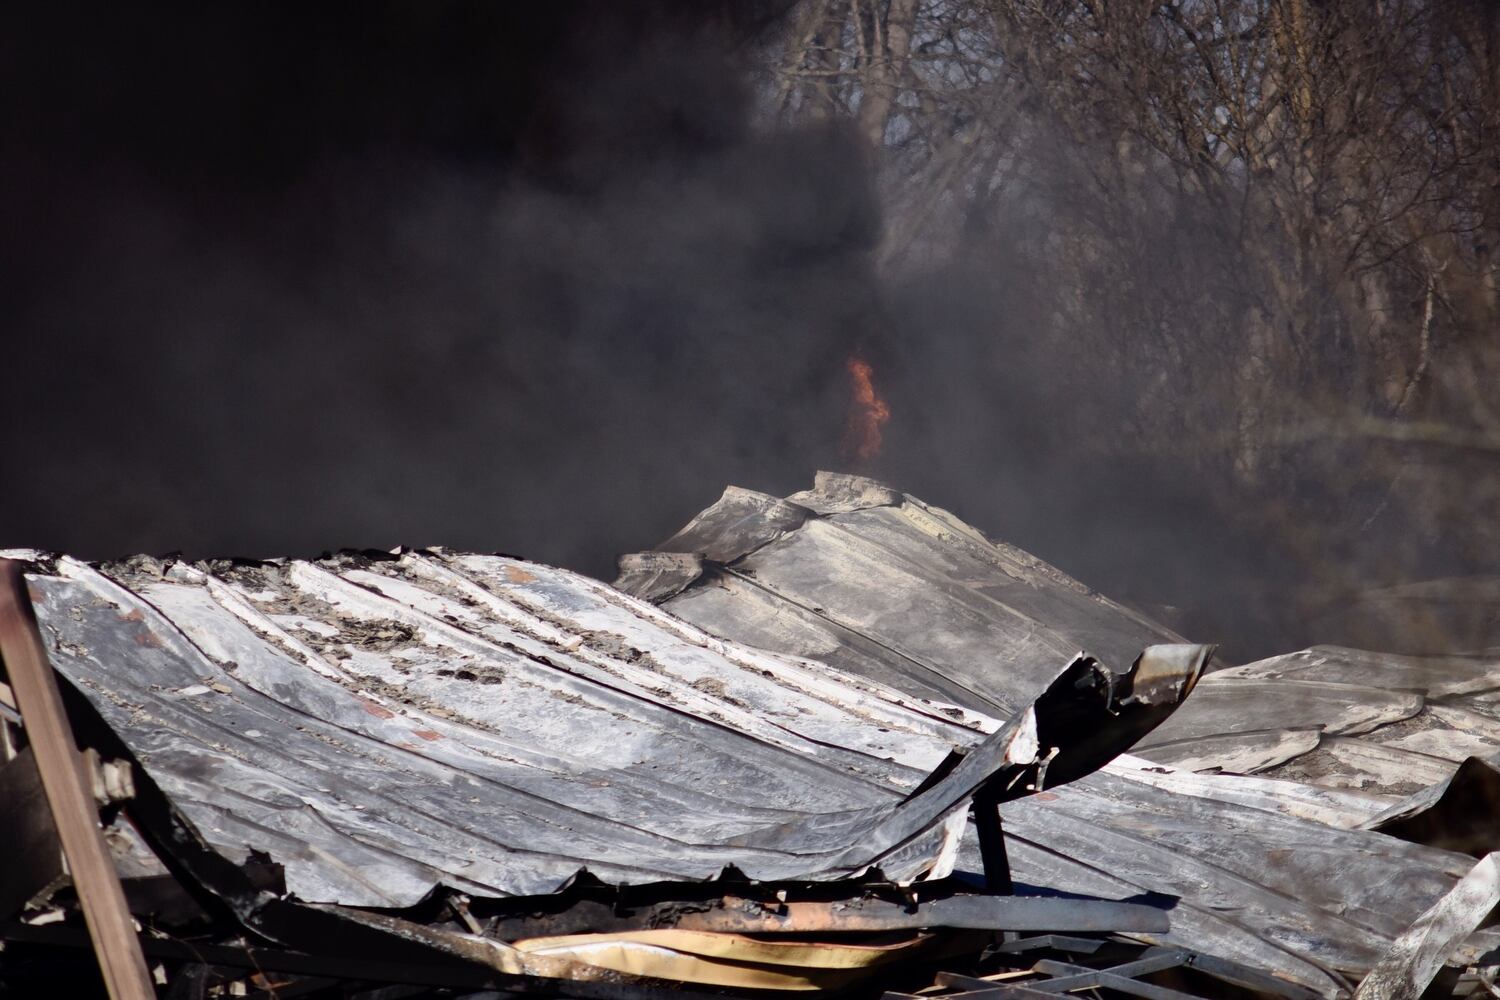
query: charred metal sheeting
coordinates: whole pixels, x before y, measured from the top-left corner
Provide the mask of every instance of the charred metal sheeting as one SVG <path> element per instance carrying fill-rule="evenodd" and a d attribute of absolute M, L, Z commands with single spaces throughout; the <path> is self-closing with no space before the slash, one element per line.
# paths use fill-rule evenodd
<path fill-rule="evenodd" d="M 535 897 L 491 905 L 477 899 L 468 907 L 490 935 L 509 941 L 525 937 L 670 928 L 694 931 L 769 934 L 881 933 L 928 928 L 1027 931 L 1067 928 L 1071 932 L 1165 932 L 1170 927 L 1169 910 L 1173 901 L 1165 897 L 1144 902 L 1123 902 L 1051 896 L 944 895 L 915 902 L 899 902 L 870 896 L 832 900 L 784 900 L 727 895 L 705 900 L 677 900 L 630 906 L 617 899 L 605 900 L 571 898 L 558 893 L 560 903 Z"/>
<path fill-rule="evenodd" d="M 212 849 L 150 777 L 142 771 L 122 814 L 203 906 L 202 918 L 217 927 L 216 940 L 248 937 L 274 946 L 236 949 L 201 942 L 204 926 L 189 914 L 196 942 L 186 947 L 143 934 L 144 954 L 181 959 L 172 984 L 202 985 L 199 965 L 285 971 L 298 977 L 282 995 L 346 996 L 351 982 L 402 984 L 425 997 L 428 988 L 483 986 L 524 993 L 630 1000 L 668 995 L 683 1000 L 682 984 L 777 990 L 824 989 L 850 984 L 899 959 L 923 959 L 979 949 L 998 926 L 1154 930 L 1168 926 L 1162 907 L 1075 899 L 953 896 L 951 887 L 924 887 L 925 902 L 900 887 L 867 883 L 809 883 L 783 886 L 737 882 L 740 891 L 755 894 L 731 902 L 711 883 L 664 883 L 640 887 L 611 887 L 582 875 L 562 892 L 541 897 L 472 898 L 448 892 L 398 914 L 299 902 L 265 874 L 266 864 L 237 868 Z M 588 900 L 611 900 L 618 921 L 629 897 L 650 898 L 675 893 L 698 898 L 638 908 L 631 917 L 637 928 L 565 939 L 536 937 L 558 929 L 527 911 L 550 908 L 567 919 L 589 919 Z M 22 944 L 70 944 L 60 927 L 22 924 L 0 925 L 0 939 Z M 78 699 L 81 738 L 128 756 L 86 701 Z M 159 905 L 139 912 L 144 923 L 170 928 L 177 922 Z M 780 938 L 785 947 L 745 937 L 746 931 Z M 223 981 L 241 982 L 244 972 L 231 971 Z M 0 963 L 0 981 L 10 983 L 9 967 Z"/>
<path fill-rule="evenodd" d="M 256 995 L 270 1000 L 313 993 L 320 997 L 348 997 L 351 989 L 364 988 L 353 996 L 373 998 L 391 996 L 441 997 L 464 996 L 565 996 L 587 1000 L 705 1000 L 718 995 L 691 990 L 678 983 L 646 983 L 620 976 L 604 981 L 577 980 L 562 984 L 550 977 L 499 974 L 483 965 L 454 963 L 449 956 L 430 953 L 415 958 L 409 949 L 391 954 L 372 949 L 357 955 L 346 955 L 322 946 L 306 951 L 237 943 L 218 944 L 141 934 L 140 945 L 148 959 L 172 964 L 179 970 L 168 991 L 203 984 L 204 972 L 211 969 L 220 980 L 243 982 L 253 972 L 263 983 L 269 974 L 291 977 L 291 981 Z M 79 953 L 89 946 L 83 931 L 56 924 L 41 925 L 14 923 L 0 925 L 0 940 L 7 942 L 12 953 L 17 945 L 64 950 L 72 967 L 87 964 Z M 502 993 L 472 994 L 469 990 L 502 989 Z"/>
<path fill-rule="evenodd" d="M 1500 854 L 1489 854 L 1479 861 L 1451 892 L 1435 903 L 1395 942 L 1390 951 L 1365 978 L 1355 994 L 1355 1000 L 1414 1000 L 1422 994 L 1461 941 L 1475 931 L 1500 901 Z"/>
<path fill-rule="evenodd" d="M 942 971 L 935 976 L 934 990 L 924 990 L 921 995 L 938 995 L 956 1000 L 1017 1000 L 1028 997 L 1051 997 L 1085 990 L 1110 996 L 1137 996 L 1160 1000 L 1191 1000 L 1202 997 L 1274 997 L 1286 1000 L 1309 1000 L 1314 994 L 1296 985 L 1239 964 L 1180 949 L 1154 948 L 1133 951 L 1095 940 L 1049 935 L 1035 938 L 1019 938 L 990 949 L 988 956 L 999 961 L 983 962 L 976 975 Z M 884 1000 L 903 1000 L 909 994 L 887 993 Z"/>
<path fill-rule="evenodd" d="M 1322 648 L 1205 675 L 1180 710 L 1141 740 L 1131 757 L 1057 790 L 1003 806 L 1010 871 L 1018 887 L 1037 885 L 1118 898 L 1149 890 L 1180 894 L 1171 932 L 1155 940 L 1225 957 L 1331 994 L 1368 971 L 1403 931 L 1470 868 L 1473 859 L 1357 829 L 1407 794 L 1450 775 L 1474 741 L 1500 749 L 1500 714 L 1489 700 L 1500 691 L 1500 660 L 1479 657 L 1387 658 L 1351 650 Z M 999 717 L 1034 694 L 1048 658 L 1061 649 L 1087 648 L 1123 664 L 1126 648 L 1171 633 L 1010 546 L 996 543 L 952 515 L 868 480 L 820 473 L 814 489 L 782 499 L 734 489 L 655 552 L 625 558 L 617 584 L 716 634 L 791 655 L 823 657 L 843 671 L 913 695 L 940 698 Z M 980 870 L 978 842 L 970 837 L 958 864 L 966 871 Z M 1011 670 L 981 668 L 998 649 Z M 1192 774 L 1205 768 L 1238 774 Z"/>
<path fill-rule="evenodd" d="M 813 657 L 856 676 L 991 715 L 1008 716 L 1037 695 L 1059 661 L 1083 648 L 1116 667 L 1130 663 L 1145 645 L 1182 641 L 1173 632 L 1096 594 L 1017 548 L 994 544 L 951 515 L 864 479 L 820 473 L 816 489 L 783 500 L 734 487 L 656 552 L 623 557 L 617 587 L 662 603 L 684 617 L 752 645 Z M 992 669 L 998 652 L 1006 669 Z"/>
<path fill-rule="evenodd" d="M 1359 789 L 1397 797 L 1408 795 L 1451 773 L 1468 756 L 1490 756 L 1500 750 L 1500 656 L 1404 656 L 1333 647 L 1316 647 L 1216 672 L 1199 693 L 1208 695 L 1184 713 L 1185 720 L 1147 738 L 1139 752 L 1151 758 L 1160 746 L 1185 734 L 1236 733 L 1257 725 L 1318 731 L 1318 745 L 1254 768 L 1262 773 L 1325 786 Z M 1281 712 L 1269 709 L 1273 697 Z"/>
<path fill-rule="evenodd" d="M 1472 757 L 1464 761 L 1451 776 L 1393 805 L 1364 823 L 1363 827 L 1405 840 L 1481 857 L 1500 850 L 1500 827 L 1494 820 L 1500 813 L 1500 770 L 1495 761 Z"/>
<path fill-rule="evenodd" d="M 550 893 L 583 868 L 615 884 L 708 879 L 730 867 L 761 882 L 844 879 L 875 870 L 898 882 L 946 875 L 953 867 L 970 799 L 979 791 L 1005 802 L 1073 779 L 1097 768 L 1166 717 L 1195 682 L 1208 651 L 1202 647 L 1155 647 L 1119 676 L 1080 655 L 1003 725 L 844 678 L 816 666 L 723 643 L 585 577 L 506 558 L 412 553 L 394 557 L 205 568 L 144 563 L 102 571 L 63 557 L 29 580 L 58 671 L 74 684 L 213 848 L 238 863 L 254 848 L 284 866 L 288 889 L 301 899 L 361 906 L 410 906 L 440 883 L 480 896 Z M 973 744 L 961 763 L 917 795 L 906 795 L 957 741 Z"/>
<path fill-rule="evenodd" d="M 315 561 L 191 564 L 142 558 L 101 566 L 31 553 L 30 593 L 75 721 L 116 770 L 99 788 L 117 864 L 144 925 L 197 928 L 212 948 L 241 937 L 298 976 L 297 991 L 344 990 L 363 956 L 378 955 L 400 988 L 483 988 L 634 1000 L 683 987 L 790 990 L 841 988 L 876 975 L 885 989 L 924 989 L 894 977 L 978 951 L 996 930 L 1053 932 L 1027 947 L 1012 938 L 990 952 L 1008 971 L 953 974 L 947 988 L 997 997 L 1096 988 L 1171 1000 L 1204 995 L 1347 996 L 1355 981 L 1405 947 L 1414 983 L 1433 961 L 1478 964 L 1498 938 L 1461 920 L 1430 920 L 1473 867 L 1473 857 L 1366 828 L 1439 815 L 1489 778 L 1469 764 L 1441 790 L 1402 800 L 1500 737 L 1495 663 L 1473 657 L 1427 663 L 1324 648 L 1203 675 L 1211 649 L 1182 643 L 1167 630 L 941 511 L 865 479 L 821 475 L 815 489 L 784 500 L 733 490 L 659 552 L 625 559 L 620 584 L 675 613 L 575 574 L 510 558 L 435 551 L 344 554 Z M 46 948 L 47 926 L 0 927 L 0 938 Z M 1015 897 L 965 893 L 981 868 Z M 1441 947 L 1410 944 L 1414 926 L 1440 929 Z M 45 905 L 69 908 L 65 889 Z"/>
<path fill-rule="evenodd" d="M 174 990 L 246 979 L 212 971 L 210 953 L 243 970 L 222 942 L 239 937 L 270 944 L 255 975 L 289 964 L 296 992 L 339 991 L 353 979 L 425 989 L 470 986 L 570 995 L 625 1000 L 695 985 L 741 989 L 803 990 L 845 987 L 889 965 L 976 951 L 999 929 L 1165 933 L 1170 902 L 960 895 L 941 881 L 957 857 L 970 799 L 1011 802 L 1088 774 L 1160 723 L 1193 687 L 1210 652 L 1205 646 L 1152 646 L 1123 674 L 1076 654 L 1033 701 L 1004 721 L 897 693 L 813 664 L 727 644 L 591 580 L 501 557 L 408 554 L 210 568 L 139 560 L 103 571 L 70 559 L 34 557 L 28 584 L 57 671 L 70 683 L 75 727 L 113 761 L 100 791 L 109 808 L 142 922 L 211 935 L 174 973 Z M 43 946 L 50 932 L 27 922 L 2 929 L 6 941 Z M 666 897 L 627 916 L 619 908 L 625 888 Z M 608 921 L 584 903 L 617 893 Z M 163 954 L 158 942 L 141 939 L 145 955 Z M 43 904 L 68 909 L 66 890 Z M 760 898 L 732 905 L 731 892 Z"/>
<path fill-rule="evenodd" d="M 623 557 L 616 585 L 724 636 L 761 647 L 826 660 L 839 668 L 897 688 L 1003 717 L 1031 698 L 1061 652 L 1085 648 L 1108 664 L 1124 664 L 1145 644 L 1180 640 L 1166 627 L 1107 599 L 1023 551 L 992 540 L 946 511 L 860 477 L 819 472 L 813 489 L 781 499 L 734 487 L 656 551 Z M 1318 647 L 1208 674 L 1184 708 L 1140 743 L 1138 754 L 1163 763 L 1244 773 L 1269 771 L 1300 780 L 1403 797 L 1447 775 L 1467 756 L 1500 753 L 1500 656 L 1398 656 L 1332 647 Z M 1011 669 L 996 672 L 983 668 L 998 651 Z"/>

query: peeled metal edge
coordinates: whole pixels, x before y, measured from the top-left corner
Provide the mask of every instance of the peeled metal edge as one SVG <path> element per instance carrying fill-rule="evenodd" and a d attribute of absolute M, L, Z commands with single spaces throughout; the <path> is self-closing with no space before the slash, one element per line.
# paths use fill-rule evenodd
<path fill-rule="evenodd" d="M 1475 931 L 1500 900 L 1500 851 L 1485 856 L 1451 890 L 1426 911 L 1396 940 L 1387 954 L 1366 976 L 1354 994 L 1354 1000 L 1414 1000 L 1419 997 L 1463 939 Z"/>
<path fill-rule="evenodd" d="M 508 975 L 537 975 L 589 981 L 596 973 L 575 967 L 520 959 L 515 950 L 495 941 L 421 926 L 401 919 L 334 907 L 312 907 L 277 898 L 247 885 L 242 872 L 211 849 L 159 789 L 143 789 L 142 806 L 131 811 L 180 880 L 195 885 L 200 896 L 213 896 L 218 911 L 227 907 L 243 926 L 268 939 L 294 948 L 321 924 L 331 933 L 340 925 L 346 938 L 350 925 L 359 925 L 389 941 L 391 937 L 486 965 Z M 1058 748 L 1044 746 L 1039 734 L 1038 710 L 1056 726 L 1064 720 L 1050 718 L 1060 708 L 1067 717 L 1078 711 L 1105 724 L 1071 732 L 1094 754 L 1119 752 L 1120 734 L 1108 720 L 1142 707 L 1174 706 L 1192 687 L 1210 651 L 1205 647 L 1154 647 L 1146 651 L 1127 675 L 1113 675 L 1091 658 L 1081 656 L 1059 674 L 1047 692 L 1046 707 L 1035 703 L 989 740 L 989 764 L 975 758 L 965 781 L 978 787 L 997 780 L 1005 785 L 1002 796 L 1010 799 L 1042 789 L 1046 767 Z M 941 844 L 929 873 L 944 874 L 951 870 L 967 803 L 961 782 L 942 789 L 940 781 L 922 813 L 947 799 L 944 808 L 917 832 L 937 831 Z M 888 855 L 909 843 L 910 837 L 886 850 Z"/>

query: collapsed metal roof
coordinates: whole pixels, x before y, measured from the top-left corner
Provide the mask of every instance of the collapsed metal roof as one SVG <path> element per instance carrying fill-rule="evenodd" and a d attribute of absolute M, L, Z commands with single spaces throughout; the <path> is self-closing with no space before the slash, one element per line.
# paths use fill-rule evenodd
<path fill-rule="evenodd" d="M 1006 801 L 1095 770 L 1167 716 L 1195 682 L 1209 651 L 1189 645 L 1154 646 L 1129 670 L 1115 672 L 1080 654 L 1059 661 L 1047 689 L 1004 720 L 908 696 L 814 663 L 727 643 L 606 585 L 573 573 L 499 556 L 411 552 L 350 554 L 323 560 L 207 565 L 140 559 L 103 567 L 28 552 L 28 589 L 54 668 L 78 691 L 164 799 L 155 819 L 129 819 L 115 831 L 144 875 L 164 871 L 147 849 L 168 843 L 165 869 L 206 852 L 242 868 L 267 860 L 278 864 L 294 917 L 214 871 L 190 873 L 199 888 L 226 899 L 246 926 L 276 938 L 275 925 L 307 921 L 307 905 L 334 906 L 367 929 L 376 918 L 360 910 L 408 910 L 457 892 L 475 901 L 556 896 L 586 880 L 620 886 L 838 883 L 833 898 L 861 900 L 875 887 L 944 880 L 953 871 L 972 798 Z M 1161 908 L 1044 903 L 1004 921 L 1056 929 L 1165 929 Z M 599 943 L 575 942 L 551 951 L 485 953 L 492 967 L 513 975 L 565 967 L 586 980 L 573 960 Z M 434 936 L 431 946 L 460 954 L 474 944 L 452 934 Z M 804 971 L 757 978 L 783 987 L 812 975 Z M 943 921 L 995 920 L 970 910 Z"/>
<path fill-rule="evenodd" d="M 102 566 L 25 551 L 30 592 L 52 664 L 141 773 L 143 791 L 111 828 L 121 874 L 173 878 L 249 932 L 305 950 L 310 940 L 353 940 L 429 962 L 434 951 L 514 976 L 555 976 L 577 985 L 627 973 L 756 988 L 805 988 L 847 981 L 809 968 L 831 961 L 862 967 L 916 953 L 917 937 L 892 950 L 768 959 L 762 946 L 700 935 L 818 930 L 836 935 L 932 927 L 1117 932 L 1116 939 L 1183 950 L 1138 961 L 1149 972 L 1184 960 L 1236 962 L 1229 980 L 1281 996 L 1294 987 L 1336 997 L 1401 948 L 1411 927 L 1475 876 L 1474 856 L 1500 847 L 1494 823 L 1454 824 L 1455 804 L 1500 787 L 1500 774 L 1480 759 L 1500 751 L 1500 661 L 1483 657 L 1411 658 L 1324 648 L 1202 674 L 1209 651 L 940 510 L 866 479 L 820 473 L 814 489 L 782 499 L 733 488 L 658 551 L 624 557 L 616 586 L 516 558 L 434 550 L 343 554 L 318 560 L 195 563 L 140 558 Z M 997 896 L 984 812 L 1002 802 L 1005 854 L 1016 897 Z M 1447 960 L 1478 965 L 1500 938 L 1460 921 Z M 610 887 L 638 886 L 656 903 L 626 906 Z M 269 861 L 285 882 L 270 891 L 249 878 Z M 783 902 L 740 909 L 734 898 L 760 892 Z M 1058 984 L 1082 973 L 1054 962 Z"/>
<path fill-rule="evenodd" d="M 232 859 L 267 851 L 286 867 L 289 888 L 305 901 L 387 907 L 411 906 L 439 883 L 488 896 L 553 893 L 583 869 L 616 884 L 711 878 L 731 866 L 760 881 L 854 877 L 876 866 L 898 882 L 951 872 L 969 795 L 993 771 L 1034 764 L 1039 720 L 1019 712 L 1006 727 L 992 720 L 931 705 L 777 656 L 719 642 L 593 580 L 504 557 L 409 553 L 393 559 L 357 558 L 231 567 L 220 577 L 183 565 L 133 564 L 107 575 L 68 558 L 30 581 L 42 628 L 54 637 L 56 669 L 79 687 L 209 842 Z M 904 797 L 957 743 L 993 747 L 995 760 L 964 783 L 951 775 L 913 800 Z"/>
<path fill-rule="evenodd" d="M 1002 810 L 1015 874 L 1023 882 L 1097 894 L 1166 891 L 1182 897 L 1169 939 L 1316 983 L 1315 965 L 1358 978 L 1417 916 L 1473 865 L 1474 859 L 1358 829 L 1410 793 L 1447 778 L 1465 758 L 1500 753 L 1500 657 L 1417 658 L 1321 648 L 1207 674 L 1175 714 L 1104 772 Z M 812 489 L 783 499 L 734 488 L 655 551 L 624 557 L 617 585 L 717 634 L 766 649 L 813 657 L 900 690 L 930 694 L 999 716 L 1030 697 L 1045 677 L 1045 664 L 1065 650 L 1087 648 L 1118 662 L 1140 643 L 1180 640 L 1170 630 L 1100 595 L 1019 549 L 989 539 L 951 514 L 865 478 L 821 473 Z"/>
<path fill-rule="evenodd" d="M 617 585 L 715 633 L 763 648 L 817 658 L 850 673 L 1003 717 L 1035 692 L 1056 658 L 1084 648 L 1109 663 L 1127 663 L 1144 644 L 1184 641 L 1166 627 L 1104 597 L 1020 549 L 991 540 L 950 513 L 861 477 L 820 473 L 813 489 L 782 499 L 734 487 L 656 551 L 625 556 Z M 1140 756 L 1192 770 L 1214 767 L 1238 773 L 1285 773 L 1320 785 L 1390 794 L 1407 794 L 1448 774 L 1463 758 L 1500 748 L 1500 655 L 1417 657 L 1320 647 L 1209 673 L 1180 711 L 1140 743 Z"/>

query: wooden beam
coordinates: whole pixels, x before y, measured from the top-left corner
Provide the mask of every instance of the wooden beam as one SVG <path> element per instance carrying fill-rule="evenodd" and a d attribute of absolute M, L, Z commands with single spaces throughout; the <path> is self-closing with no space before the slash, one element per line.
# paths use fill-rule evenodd
<path fill-rule="evenodd" d="M 99 824 L 98 813 L 45 648 L 25 585 L 21 562 L 0 559 L 0 653 L 63 848 L 106 987 L 112 1000 L 155 1000 L 152 979 L 136 939 L 133 921 Z"/>
<path fill-rule="evenodd" d="M 973 798 L 973 813 L 979 844 L 987 891 L 993 894 L 1012 895 L 1014 889 L 1008 857 L 1005 845 L 998 798 L 986 789 L 981 789 Z"/>

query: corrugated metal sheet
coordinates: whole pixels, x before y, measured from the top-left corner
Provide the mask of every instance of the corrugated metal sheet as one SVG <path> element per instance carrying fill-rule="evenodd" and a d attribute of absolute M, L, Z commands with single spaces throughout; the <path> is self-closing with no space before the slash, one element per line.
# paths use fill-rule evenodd
<path fill-rule="evenodd" d="M 1038 766 L 1063 781 L 1068 753 L 1042 765 L 1050 715 L 1022 713 L 1005 722 L 905 695 L 815 664 L 726 643 L 594 580 L 507 557 L 407 552 L 210 568 L 141 560 L 100 570 L 64 557 L 27 578 L 59 672 L 79 688 L 213 847 L 235 861 L 263 851 L 285 866 L 288 888 L 302 900 L 381 908 L 411 905 L 439 884 L 488 896 L 551 893 L 584 869 L 613 884 L 709 879 L 730 868 L 764 881 L 841 879 L 876 869 L 898 882 L 950 872 L 971 796 L 984 781 L 1004 781 L 1007 797 L 1024 794 Z M 960 766 L 917 796 L 907 795 L 958 744 L 973 748 Z M 1101 673 L 1088 660 L 1074 659 L 1067 684 Z M 1090 770 L 1133 740 L 1127 727 Z"/>
<path fill-rule="evenodd" d="M 1208 675 L 1174 718 L 1156 726 L 1197 679 L 1202 647 L 1158 647 L 1131 672 L 1110 673 L 1080 649 L 1122 669 L 1151 645 L 1180 637 L 940 510 L 865 479 L 822 475 L 814 489 L 783 500 L 733 489 L 659 551 L 625 558 L 618 587 L 515 558 L 437 551 L 347 554 L 323 559 L 197 564 L 141 558 L 101 567 L 32 553 L 29 583 L 55 666 L 98 712 L 212 849 L 236 862 L 264 854 L 283 866 L 294 898 L 341 907 L 410 907 L 439 885 L 484 897 L 553 893 L 584 869 L 609 883 L 698 882 L 730 871 L 769 881 L 852 880 L 874 868 L 898 882 L 983 867 L 966 808 L 980 786 L 1000 787 L 1011 870 L 1020 892 L 1116 899 L 1172 895 L 1170 930 L 1135 929 L 1135 938 L 1232 959 L 1332 997 L 1374 965 L 1397 937 L 1474 865 L 1470 856 L 1369 831 L 1371 824 L 1421 828 L 1423 810 L 1450 808 L 1489 771 L 1402 804 L 1400 796 L 1446 778 L 1463 758 L 1500 740 L 1495 661 L 1460 657 L 1434 662 L 1320 648 Z M 343 908 L 341 920 L 459 954 L 494 944 Z M 537 972 L 509 950 L 496 969 Z M 1482 933 L 1465 946 L 1474 953 L 1496 943 Z"/>
<path fill-rule="evenodd" d="M 1353 829 L 1407 793 L 1447 775 L 1467 753 L 1500 751 L 1500 731 L 1486 706 L 1500 686 L 1500 661 L 1452 657 L 1436 663 L 1322 648 L 1208 675 L 1174 717 L 1143 740 L 1138 755 L 1046 796 L 1007 805 L 1003 810 L 1017 879 L 1102 895 L 1151 890 L 1180 894 L 1171 940 L 1314 982 L 1313 965 L 1360 976 L 1417 916 L 1472 866 L 1474 859 Z M 819 658 L 899 690 L 936 696 L 1000 717 L 1032 695 L 1058 652 L 1083 648 L 1119 659 L 1138 643 L 1176 638 L 1168 629 L 1100 596 L 1024 552 L 990 540 L 951 514 L 867 480 L 821 473 L 813 490 L 780 499 L 734 488 L 657 551 L 625 557 L 617 585 L 719 635 L 764 648 Z M 1191 774 L 1203 768 L 1269 773 L 1293 780 Z"/>
<path fill-rule="evenodd" d="M 1055 657 L 1083 648 L 1111 663 L 1127 662 L 1143 644 L 1183 640 L 1165 627 L 1106 598 L 1019 549 L 994 541 L 950 513 L 863 478 L 821 473 L 813 489 L 782 499 L 733 487 L 657 551 L 624 556 L 616 585 L 720 634 L 760 647 L 815 657 L 903 691 L 925 693 L 1002 717 L 1034 692 Z M 1146 738 L 1138 750 L 1148 758 L 1244 773 L 1266 771 L 1307 756 L 1288 776 L 1395 796 L 1410 794 L 1470 754 L 1500 752 L 1500 656 L 1413 657 L 1320 647 L 1210 673 L 1184 708 Z M 984 670 L 997 656 L 1009 666 L 1005 671 Z"/>

